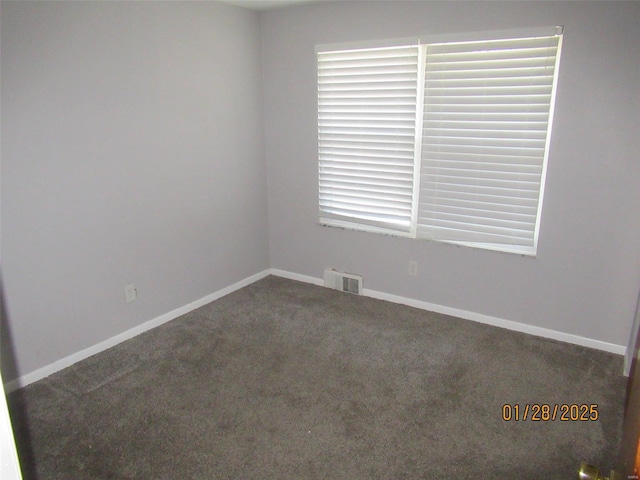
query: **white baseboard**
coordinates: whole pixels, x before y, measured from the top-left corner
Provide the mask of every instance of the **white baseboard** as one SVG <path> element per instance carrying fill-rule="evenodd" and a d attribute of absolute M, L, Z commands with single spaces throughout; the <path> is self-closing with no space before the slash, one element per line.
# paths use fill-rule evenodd
<path fill-rule="evenodd" d="M 271 272 L 267 269 L 190 303 L 155 318 L 92 346 L 70 355 L 18 378 L 4 384 L 5 393 L 8 393 L 44 378 L 91 356 L 101 352 L 118 344 L 179 317 L 189 312 L 214 301 L 235 291 L 268 276 Z"/>
<path fill-rule="evenodd" d="M 185 305 L 112 337 L 4 384 L 5 393 L 8 393 L 44 378 L 76 363 L 174 319 L 266 277 L 272 275 L 316 285 L 323 285 L 323 279 L 295 273 L 278 269 L 270 268 L 242 280 L 211 294 Z M 575 335 L 468 311 L 368 289 L 363 289 L 363 295 L 374 298 L 410 306 L 429 311 L 435 312 L 533 335 L 583 346 L 621 355 L 625 355 L 626 347 Z"/>
<path fill-rule="evenodd" d="M 316 285 L 323 286 L 324 284 L 324 279 L 299 274 L 277 269 L 270 269 L 270 274 L 276 276 L 299 281 Z"/>
<path fill-rule="evenodd" d="M 589 338 L 554 330 L 521 323 L 487 315 L 409 298 L 364 288 L 362 293 L 365 296 L 410 306 L 421 309 L 503 328 L 533 335 L 587 347 L 620 355 L 625 355 L 626 347 Z M 271 269 L 270 274 L 317 285 L 323 285 L 323 279 L 293 273 L 276 269 Z"/>
<path fill-rule="evenodd" d="M 430 311 L 507 329 L 537 336 L 574 344 L 621 355 L 625 355 L 626 347 L 589 338 L 545 328 L 530 325 L 478 313 L 417 300 L 366 289 L 364 289 L 363 294 L 370 297 L 408 305 L 414 307 Z"/>

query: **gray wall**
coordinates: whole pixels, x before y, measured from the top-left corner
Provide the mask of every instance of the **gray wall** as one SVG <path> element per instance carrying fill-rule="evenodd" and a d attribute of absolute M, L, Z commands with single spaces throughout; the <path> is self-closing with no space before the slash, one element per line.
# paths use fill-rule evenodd
<path fill-rule="evenodd" d="M 2 367 L 5 382 L 24 375 L 270 267 L 320 278 L 327 265 L 363 274 L 368 288 L 626 346 L 640 280 L 639 48 L 640 3 L 570 3 L 386 2 L 323 3 L 259 13 L 210 2 L 1 2 L 2 197 L 1 205 L 3 306 Z M 567 25 L 538 257 L 534 258 L 327 228 L 317 226 L 317 160 L 315 44 L 448 32 L 554 25 Z M 131 282 L 138 286 L 139 300 L 127 306 L 122 287 Z M 409 259 L 419 261 L 419 276 L 410 278 L 407 273 Z"/>
<path fill-rule="evenodd" d="M 319 278 L 326 266 L 363 274 L 367 288 L 626 346 L 640 282 L 640 102 L 640 3 L 636 2 L 383 2 L 331 2 L 263 13 L 261 18 L 263 46 L 266 150 L 270 229 L 270 266 Z M 315 44 L 413 36 L 424 33 L 442 33 L 547 26 L 566 25 L 538 253 L 537 258 L 347 231 L 317 226 L 317 151 Z M 418 277 L 408 276 L 409 259 L 419 261 Z"/>
<path fill-rule="evenodd" d="M 28 373 L 268 268 L 268 245 L 261 78 L 259 13 L 212 2 L 2 2 L 1 24 L 2 66 L 2 251 L 4 294 L 2 358 L 4 381 Z M 138 301 L 126 305 L 123 287 L 130 282 L 138 287 Z"/>

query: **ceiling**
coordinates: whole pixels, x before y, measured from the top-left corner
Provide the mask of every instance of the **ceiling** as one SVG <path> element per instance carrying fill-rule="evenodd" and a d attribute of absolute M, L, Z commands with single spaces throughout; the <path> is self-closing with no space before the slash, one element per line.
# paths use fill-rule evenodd
<path fill-rule="evenodd" d="M 266 10 L 306 3 L 316 2 L 320 0 L 220 0 L 226 3 L 256 10 Z"/>

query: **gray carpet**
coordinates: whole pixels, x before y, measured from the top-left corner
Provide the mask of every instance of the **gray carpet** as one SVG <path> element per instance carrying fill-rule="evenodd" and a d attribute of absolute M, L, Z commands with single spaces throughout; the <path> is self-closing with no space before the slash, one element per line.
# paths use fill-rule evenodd
<path fill-rule="evenodd" d="M 620 439 L 625 380 L 622 374 L 622 357 L 328 289 L 275 277 L 269 277 L 9 395 L 25 479 L 408 479 L 429 478 L 574 479 L 579 461 L 588 460 L 607 472 L 615 458 Z M 598 421 L 502 421 L 502 405 L 508 404 L 598 404 Z"/>

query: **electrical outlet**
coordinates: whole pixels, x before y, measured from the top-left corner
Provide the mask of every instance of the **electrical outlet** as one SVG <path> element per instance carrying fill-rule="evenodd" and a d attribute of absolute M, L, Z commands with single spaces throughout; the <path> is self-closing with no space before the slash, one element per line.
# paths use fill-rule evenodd
<path fill-rule="evenodd" d="M 418 262 L 414 260 L 409 261 L 409 265 L 408 274 L 411 276 L 417 276 L 418 270 Z"/>
<path fill-rule="evenodd" d="M 135 284 L 129 284 L 124 287 L 126 303 L 130 303 L 136 300 L 137 298 L 137 290 L 134 285 Z"/>

